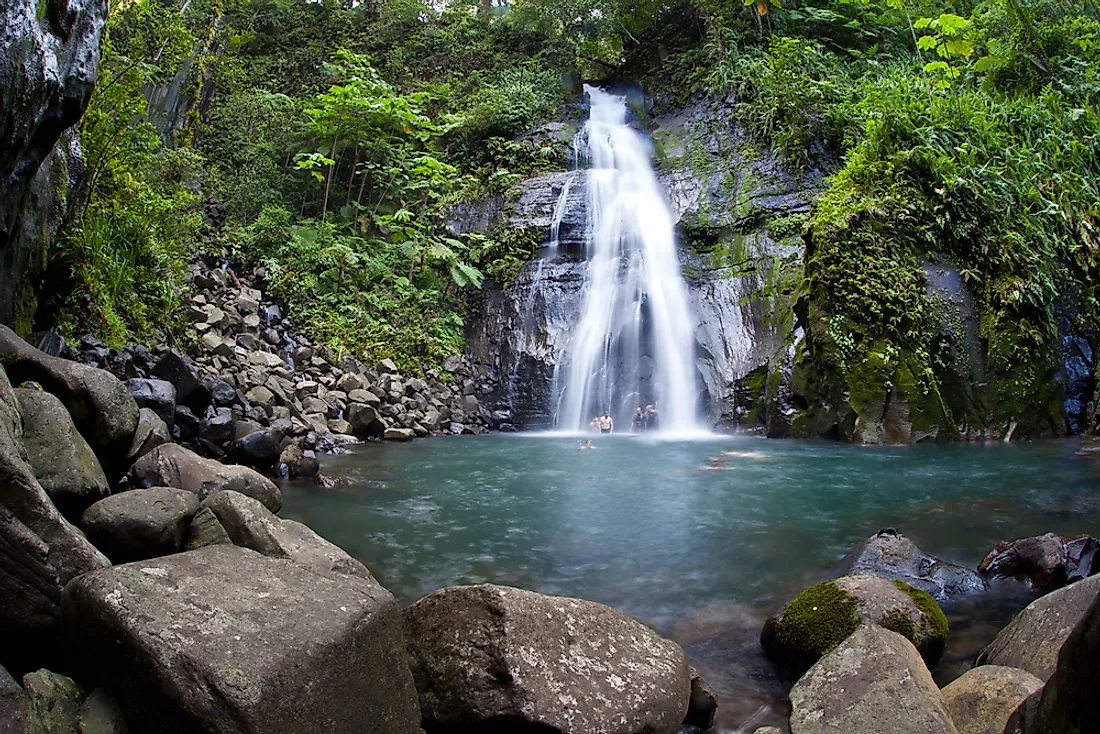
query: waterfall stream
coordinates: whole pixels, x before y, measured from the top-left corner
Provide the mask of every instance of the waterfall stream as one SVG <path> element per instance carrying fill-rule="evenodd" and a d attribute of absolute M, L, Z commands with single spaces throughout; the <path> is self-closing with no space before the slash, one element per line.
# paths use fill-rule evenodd
<path fill-rule="evenodd" d="M 628 429 L 634 409 L 652 404 L 658 408 L 662 433 L 681 434 L 697 430 L 693 327 L 688 295 L 677 256 L 673 217 L 651 162 L 651 146 L 641 134 L 627 125 L 626 99 L 586 85 L 591 114 L 580 135 L 580 164 L 587 164 L 587 212 L 584 254 L 588 264 L 579 319 L 555 369 L 556 425 L 561 430 L 585 430 L 593 417 L 608 411 L 621 431 Z M 559 220 L 571 187 L 564 188 L 555 219 Z"/>

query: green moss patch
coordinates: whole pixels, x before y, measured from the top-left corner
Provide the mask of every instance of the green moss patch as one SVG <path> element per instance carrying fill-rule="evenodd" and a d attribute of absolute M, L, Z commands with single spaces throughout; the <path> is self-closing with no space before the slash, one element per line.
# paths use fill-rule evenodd
<path fill-rule="evenodd" d="M 949 630 L 948 621 L 940 606 L 932 596 L 899 580 L 894 580 L 895 586 L 910 597 L 932 626 L 932 640 L 946 640 Z"/>
<path fill-rule="evenodd" d="M 858 602 L 856 598 L 830 580 L 808 588 L 796 597 L 785 609 L 778 626 L 778 639 L 782 645 L 808 658 L 816 659 L 832 650 L 857 630 L 861 622 L 856 612 Z"/>

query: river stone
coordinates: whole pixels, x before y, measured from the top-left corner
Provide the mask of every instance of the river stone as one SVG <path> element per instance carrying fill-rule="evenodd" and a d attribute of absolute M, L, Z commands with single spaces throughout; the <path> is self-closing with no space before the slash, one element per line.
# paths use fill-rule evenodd
<path fill-rule="evenodd" d="M 1100 657 L 1100 594 L 1098 592 L 1089 609 L 1068 637 L 1059 652 L 1056 670 L 1043 688 L 1035 692 L 1013 713 L 1004 734 L 1093 734 L 1100 722 L 1100 666 L 1096 665 Z"/>
<path fill-rule="evenodd" d="M 282 434 L 275 430 L 262 428 L 237 439 L 234 443 L 231 455 L 237 460 L 249 466 L 270 470 L 278 460 L 281 452 Z"/>
<path fill-rule="evenodd" d="M 158 557 L 179 551 L 182 547 L 192 519 L 199 509 L 199 499 L 191 492 L 178 488 L 157 487 L 123 492 L 97 502 L 84 512 L 81 519 L 81 526 L 91 541 L 115 563 L 121 563 Z"/>
<path fill-rule="evenodd" d="M 945 708 L 941 694 L 915 647 L 904 637 L 876 625 L 863 625 L 835 649 L 820 659 L 797 683 L 790 692 L 791 709 L 790 734 L 959 734 Z"/>
<path fill-rule="evenodd" d="M 97 688 L 85 699 L 80 708 L 77 719 L 79 734 L 128 734 L 128 729 L 122 712 L 116 700 L 102 688 Z"/>
<path fill-rule="evenodd" d="M 414 430 L 407 428 L 401 428 L 391 427 L 385 429 L 384 436 L 384 440 L 389 441 L 405 442 L 413 440 L 416 436 Z"/>
<path fill-rule="evenodd" d="M 275 484 L 257 472 L 246 467 L 222 464 L 216 461 L 204 458 L 178 445 L 168 444 L 157 448 L 137 461 L 130 470 L 130 481 L 138 488 L 156 487 L 175 487 L 193 492 L 202 500 L 215 492 L 223 490 L 233 490 L 257 499 L 274 512 L 278 512 L 282 503 L 281 492 Z"/>
<path fill-rule="evenodd" d="M 202 503 L 203 509 L 210 511 L 234 544 L 254 550 L 266 556 L 291 559 L 324 574 L 334 574 L 354 576 L 377 584 L 367 567 L 337 546 L 323 539 L 302 523 L 278 518 L 258 501 L 233 491 L 214 493 Z"/>
<path fill-rule="evenodd" d="M 27 705 L 27 697 L 21 686 L 15 681 L 4 667 L 0 665 L 0 734 L 24 734 L 24 723 Z"/>
<path fill-rule="evenodd" d="M 23 679 L 23 686 L 29 701 L 26 719 L 26 734 L 71 734 L 77 730 L 77 721 L 80 707 L 86 696 L 86 692 L 71 679 L 44 669 L 26 675 Z"/>
<path fill-rule="evenodd" d="M 939 602 L 961 595 L 979 593 L 986 590 L 986 584 L 981 577 L 969 570 L 927 555 L 906 536 L 893 528 L 888 528 L 880 531 L 858 545 L 833 568 L 829 576 L 868 575 L 902 581 L 929 594 Z"/>
<path fill-rule="evenodd" d="M 153 411 L 170 426 L 174 421 L 176 402 L 176 388 L 172 383 L 165 380 L 135 378 L 128 380 L 127 385 L 129 391 L 140 408 L 147 408 Z"/>
<path fill-rule="evenodd" d="M 996 665 L 1020 668 L 1046 682 L 1057 668 L 1059 652 L 1069 635 L 1085 616 L 1100 590 L 1100 574 L 1045 595 L 1033 602 L 1016 616 L 980 654 L 977 661 L 978 665 Z"/>
<path fill-rule="evenodd" d="M 0 358 L 6 367 L 9 378 L 17 384 L 28 381 L 40 383 L 46 391 L 57 396 L 65 406 L 79 431 L 93 448 L 104 467 L 110 470 L 111 459 L 116 460 L 124 455 L 129 445 L 138 422 L 138 407 L 124 384 L 108 372 L 75 362 L 49 356 L 30 346 L 7 327 L 0 323 Z"/>
<path fill-rule="evenodd" d="M 216 516 L 208 508 L 200 508 L 199 512 L 195 515 L 191 522 L 184 548 L 188 551 L 214 545 L 230 545 L 234 543 Z"/>
<path fill-rule="evenodd" d="M 285 467 L 286 475 L 292 479 L 311 478 L 317 476 L 320 470 L 319 461 L 311 451 L 309 455 L 296 444 L 290 443 L 283 450 L 278 459 L 279 467 Z"/>
<path fill-rule="evenodd" d="M 1099 542 L 1091 536 L 1068 537 L 1049 533 L 1044 535 L 998 544 L 979 565 L 979 571 L 995 578 L 1015 578 L 1026 581 L 1034 588 L 1055 588 L 1078 581 L 1100 571 Z"/>
<path fill-rule="evenodd" d="M 131 465 L 140 458 L 159 446 L 172 442 L 171 434 L 167 425 L 158 415 L 148 408 L 142 408 L 139 412 L 139 422 L 127 453 Z"/>
<path fill-rule="evenodd" d="M 1043 687 L 1043 682 L 1024 670 L 993 665 L 983 665 L 970 670 L 947 686 L 941 691 L 947 711 L 960 734 L 1004 734 L 1006 725 L 1014 710 L 1033 693 Z"/>
<path fill-rule="evenodd" d="M 422 599 L 404 611 L 412 668 L 426 728 L 466 727 L 470 731 L 497 725 L 508 731 L 552 731 L 564 734 L 674 734 L 684 719 L 689 705 L 691 679 L 683 649 L 638 622 L 604 605 L 493 585 L 445 588 Z"/>
<path fill-rule="evenodd" d="M 53 395 L 38 390 L 21 388 L 14 391 L 23 421 L 23 443 L 36 478 L 59 510 L 68 517 L 77 517 L 88 506 L 110 493 L 107 479 L 92 449 L 77 430 L 63 404 Z"/>
<path fill-rule="evenodd" d="M 267 558 L 245 548 L 217 546 L 86 574 L 66 586 L 62 603 L 66 638 L 74 661 L 85 674 L 115 692 L 131 730 L 145 734 L 206 734 L 210 732 L 262 732 L 266 734 L 418 734 L 421 717 L 405 651 L 401 614 L 392 596 L 376 584 L 350 576 L 328 577 L 291 561 Z"/>
<path fill-rule="evenodd" d="M 175 390 L 175 401 L 180 404 L 186 404 L 195 410 L 204 411 L 208 403 L 203 404 L 205 397 L 202 393 L 202 382 L 198 372 L 188 359 L 175 350 L 169 350 L 159 359 L 152 372 L 154 377 L 172 384 Z"/>
<path fill-rule="evenodd" d="M 947 619 L 931 595 L 900 582 L 874 576 L 860 575 L 843 577 L 816 585 L 804 591 L 766 622 L 761 635 L 761 644 L 769 657 L 796 672 L 803 671 L 863 625 L 877 625 L 901 634 L 914 644 L 928 663 L 933 664 L 943 655 L 947 634 Z"/>
<path fill-rule="evenodd" d="M 63 585 L 77 575 L 109 565 L 107 559 L 92 546 L 83 534 L 62 517 L 34 476 L 22 443 L 22 420 L 18 412 L 16 398 L 4 371 L 0 367 L 0 550 L 0 655 L 12 668 L 32 669 L 56 652 L 56 632 L 60 615 L 59 602 Z"/>

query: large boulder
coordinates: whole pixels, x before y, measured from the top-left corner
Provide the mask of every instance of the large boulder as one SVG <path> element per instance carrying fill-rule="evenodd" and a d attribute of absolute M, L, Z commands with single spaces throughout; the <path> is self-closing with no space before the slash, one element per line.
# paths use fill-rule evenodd
<path fill-rule="evenodd" d="M 267 478 L 246 466 L 224 465 L 212 459 L 206 459 L 185 448 L 175 444 L 166 444 L 155 449 L 139 459 L 130 470 L 129 480 L 136 487 L 175 487 L 193 492 L 202 500 L 218 490 L 233 490 L 258 500 L 274 513 L 281 509 L 282 497 L 279 488 Z"/>
<path fill-rule="evenodd" d="M 1028 697 L 1043 686 L 1043 682 L 1024 670 L 986 664 L 970 670 L 947 686 L 941 691 L 947 711 L 960 734 L 1004 734 L 1010 716 Z"/>
<path fill-rule="evenodd" d="M 145 734 L 205 734 L 209 732 L 283 734 L 418 734 L 420 714 L 405 651 L 401 614 L 392 596 L 378 585 L 348 575 L 338 578 L 318 574 L 292 561 L 266 558 L 250 550 L 229 546 L 218 546 L 120 566 L 81 576 L 66 587 L 62 604 L 67 645 L 78 668 L 116 693 L 131 730 Z"/>
<path fill-rule="evenodd" d="M 1033 602 L 1016 616 L 980 654 L 977 661 L 979 665 L 996 665 L 1019 668 L 1027 671 L 1044 681 L 1048 680 L 1057 667 L 1059 651 L 1076 626 L 1082 621 L 1100 590 L 1100 574 L 1050 593 Z"/>
<path fill-rule="evenodd" d="M 1027 582 L 1034 588 L 1051 589 L 1078 581 L 1100 571 L 1100 542 L 1090 536 L 1063 536 L 1049 533 L 1044 535 L 1000 543 L 989 553 L 978 567 L 982 573 L 995 578 L 1015 578 Z"/>
<path fill-rule="evenodd" d="M 28 700 L 28 705 L 25 725 L 27 734 L 71 734 L 77 731 L 80 708 L 86 697 L 86 693 L 82 687 L 71 679 L 48 670 L 43 669 L 23 676 L 23 684 Z"/>
<path fill-rule="evenodd" d="M 188 359 L 175 350 L 170 350 L 161 356 L 153 370 L 154 377 L 172 384 L 175 390 L 175 401 L 179 404 L 186 405 L 193 411 L 201 415 L 211 403 L 212 399 L 209 388 L 205 386 L 198 371 Z"/>
<path fill-rule="evenodd" d="M 230 453 L 233 458 L 243 464 L 256 468 L 270 470 L 279 459 L 283 437 L 280 432 L 269 428 L 260 428 L 237 439 L 234 443 Z"/>
<path fill-rule="evenodd" d="M 24 723 L 26 711 L 27 699 L 24 691 L 20 685 L 15 681 L 4 667 L 0 665 L 0 734 L 24 734 Z"/>
<path fill-rule="evenodd" d="M 177 552 L 182 548 L 192 519 L 199 509 L 199 500 L 194 493 L 178 488 L 158 487 L 121 492 L 96 503 L 83 512 L 80 524 L 90 540 L 116 564 L 153 558 Z"/>
<path fill-rule="evenodd" d="M 55 396 L 39 390 L 22 388 L 14 391 L 23 420 L 23 444 L 27 451 L 29 461 L 40 484 L 60 511 L 69 518 L 75 518 L 91 504 L 108 495 L 110 491 L 106 477 L 92 449 L 77 430 L 63 404 Z"/>
<path fill-rule="evenodd" d="M 12 382 L 19 384 L 26 382 L 37 382 L 47 391 L 58 397 L 65 406 L 77 428 L 95 451 L 105 469 L 110 473 L 113 463 L 124 458 L 138 423 L 138 406 L 123 383 L 108 372 L 76 362 L 49 356 L 29 345 L 8 328 L 0 323 L 0 357 Z"/>
<path fill-rule="evenodd" d="M 61 589 L 74 576 L 109 565 L 107 559 L 94 548 L 81 533 L 62 517 L 36 479 L 22 444 L 22 421 L 17 410 L 15 396 L 4 372 L 0 368 L 0 550 L 0 663 L 22 673 L 36 661 L 49 660 L 55 648 Z"/>
<path fill-rule="evenodd" d="M 830 573 L 832 577 L 855 575 L 870 575 L 904 582 L 931 595 L 939 602 L 945 601 L 955 596 L 983 592 L 987 586 L 980 576 L 967 569 L 927 555 L 906 536 L 893 528 L 888 528 L 880 531 L 861 543 L 842 559 Z"/>
<path fill-rule="evenodd" d="M 28 0 L 5 1 L 1 5 L 0 56 L 0 196 L 0 323 L 10 324 L 23 333 L 29 332 L 43 277 L 67 211 L 75 199 L 82 172 L 79 147 L 72 129 L 88 105 L 97 76 L 101 37 L 107 14 L 108 0 L 57 1 L 45 4 Z"/>
<path fill-rule="evenodd" d="M 266 556 L 290 559 L 326 574 L 352 575 L 376 584 L 368 568 L 337 546 L 323 539 L 304 524 L 278 518 L 258 501 L 233 491 L 224 491 L 213 494 L 202 503 L 203 509 L 209 510 L 220 524 L 234 544 L 254 550 Z"/>
<path fill-rule="evenodd" d="M 1096 665 L 1100 657 L 1100 593 L 1097 593 L 1091 605 L 1059 650 L 1056 670 L 1043 688 L 1035 693 L 1014 712 L 1005 730 L 1005 734 L 1093 734 L 1100 725 L 1100 665 Z"/>
<path fill-rule="evenodd" d="M 790 734 L 958 734 L 946 710 L 941 694 L 915 647 L 904 637 L 876 625 L 864 625 L 833 650 L 818 661 L 790 691 L 791 707 Z"/>
<path fill-rule="evenodd" d="M 805 590 L 767 621 L 761 634 L 761 643 L 769 657 L 795 672 L 801 672 L 838 645 L 862 625 L 877 625 L 902 635 L 915 645 L 923 657 L 932 664 L 940 658 L 945 648 L 948 629 L 946 618 L 936 601 L 928 594 L 899 581 L 893 581 L 875 576 L 860 575 L 844 577 L 816 585 Z"/>
<path fill-rule="evenodd" d="M 404 611 L 412 667 L 426 728 L 476 731 L 553 732 L 564 734 L 672 734 L 678 731 L 689 706 L 691 679 L 683 649 L 638 622 L 606 606 L 582 600 L 553 597 L 498 585 L 445 588 L 420 600 Z"/>

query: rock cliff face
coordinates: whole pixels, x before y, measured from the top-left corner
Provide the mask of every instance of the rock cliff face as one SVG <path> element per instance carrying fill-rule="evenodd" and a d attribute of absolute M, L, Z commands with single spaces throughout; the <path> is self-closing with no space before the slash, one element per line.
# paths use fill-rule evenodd
<path fill-rule="evenodd" d="M 70 130 L 86 109 L 96 79 L 107 0 L 13 0 L 0 7 L 0 140 L 4 141 L 0 154 L 0 322 L 16 325 L 17 331 L 28 332 L 36 304 L 37 291 L 49 254 L 66 212 L 76 194 L 82 172 L 82 160 L 76 138 Z"/>
<path fill-rule="evenodd" d="M 793 174 L 766 152 L 754 148 L 734 125 L 727 105 L 700 102 L 688 108 L 637 123 L 652 136 L 659 176 L 678 224 L 682 268 L 687 279 L 695 322 L 698 409 L 716 425 L 766 428 L 772 435 L 787 435 L 793 409 L 779 401 L 798 333 L 794 326 L 792 290 L 801 268 L 801 222 L 824 181 L 821 173 Z M 466 206 L 452 224 L 457 230 L 486 232 L 497 226 L 542 232 L 547 243 L 556 214 L 560 214 L 557 251 L 544 247 L 505 289 L 487 285 L 468 330 L 470 358 L 495 378 L 496 390 L 487 398 L 500 409 L 511 410 L 519 427 L 549 427 L 553 418 L 555 366 L 565 352 L 580 309 L 587 265 L 581 256 L 588 202 L 585 172 L 559 171 L 528 179 L 504 197 Z M 562 211 L 556 211 L 566 186 L 568 190 Z"/>

